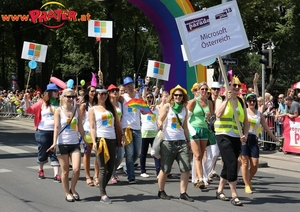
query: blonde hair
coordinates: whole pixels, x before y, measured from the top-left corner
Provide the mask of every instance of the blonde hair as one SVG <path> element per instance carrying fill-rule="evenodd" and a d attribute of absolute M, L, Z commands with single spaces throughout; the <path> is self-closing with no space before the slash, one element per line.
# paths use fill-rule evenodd
<path fill-rule="evenodd" d="M 198 90 L 203 86 L 207 86 L 209 88 L 208 84 L 205 82 L 200 82 L 198 85 Z"/>
<path fill-rule="evenodd" d="M 60 106 L 63 106 L 64 102 L 65 102 L 64 99 L 63 99 L 66 94 L 71 92 L 74 97 L 76 95 L 75 91 L 69 88 L 65 89 L 64 89 L 60 97 Z"/>
<path fill-rule="evenodd" d="M 273 98 L 270 93 L 265 93 L 265 98 L 269 100 L 273 100 L 271 99 Z"/>

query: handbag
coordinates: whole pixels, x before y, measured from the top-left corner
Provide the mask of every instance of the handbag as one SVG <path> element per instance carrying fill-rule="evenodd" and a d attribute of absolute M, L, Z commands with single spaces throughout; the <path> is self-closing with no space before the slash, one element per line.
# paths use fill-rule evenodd
<path fill-rule="evenodd" d="M 155 138 L 154 139 L 153 144 L 151 150 L 151 154 L 150 152 L 151 156 L 152 156 L 158 159 L 162 158 L 161 157 L 160 152 L 160 146 L 162 141 L 164 137 L 164 133 L 161 129 L 157 134 Z"/>
<path fill-rule="evenodd" d="M 216 144 L 216 140 L 214 131 L 212 129 L 211 124 L 210 122 L 206 120 L 206 121 L 208 125 L 208 139 L 207 146 L 211 145 L 215 145 Z M 200 107 L 203 113 L 204 115 L 205 113 L 201 105 L 199 104 Z"/>

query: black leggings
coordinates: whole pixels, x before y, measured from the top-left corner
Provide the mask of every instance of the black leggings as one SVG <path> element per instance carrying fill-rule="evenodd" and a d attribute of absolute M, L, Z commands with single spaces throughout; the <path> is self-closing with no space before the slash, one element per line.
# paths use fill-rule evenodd
<path fill-rule="evenodd" d="M 237 180 L 238 160 L 239 155 L 241 151 L 241 142 L 239 137 L 233 137 L 226 135 L 216 135 L 217 143 L 219 147 L 221 156 L 223 161 L 223 168 L 220 175 L 222 178 L 228 180 L 229 182 L 233 182 Z"/>
<path fill-rule="evenodd" d="M 100 172 L 99 177 L 99 181 L 100 195 L 102 196 L 107 195 L 106 192 L 106 186 L 108 183 L 112 175 L 113 169 L 114 171 L 114 166 L 116 155 L 116 149 L 117 145 L 116 143 L 116 139 L 105 139 L 106 141 L 110 157 L 110 158 L 105 165 L 104 159 L 104 155 L 103 150 L 98 156 L 97 154 L 97 159 L 99 164 L 99 168 Z"/>

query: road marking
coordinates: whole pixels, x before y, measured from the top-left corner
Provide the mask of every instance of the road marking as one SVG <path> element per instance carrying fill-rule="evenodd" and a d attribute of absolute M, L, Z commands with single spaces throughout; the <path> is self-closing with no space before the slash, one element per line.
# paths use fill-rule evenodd
<path fill-rule="evenodd" d="M 11 170 L 5 169 L 0 169 L 0 173 L 4 173 L 13 172 Z"/>
<path fill-rule="evenodd" d="M 26 154 L 32 153 L 34 152 L 25 151 L 27 150 L 22 150 L 22 149 L 10 146 L 0 146 L 0 151 L 3 151 L 8 153 L 17 155 Z M 20 146 L 18 147 L 23 147 L 21 146 Z"/>

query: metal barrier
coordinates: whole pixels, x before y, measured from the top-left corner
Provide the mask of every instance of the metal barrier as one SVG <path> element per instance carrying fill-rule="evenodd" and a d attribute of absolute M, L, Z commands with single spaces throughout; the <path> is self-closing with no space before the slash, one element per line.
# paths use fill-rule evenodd
<path fill-rule="evenodd" d="M 9 101 L 6 101 L 2 99 L 0 102 L 0 116 L 5 117 L 12 117 L 23 118 L 27 118 L 31 119 L 35 116 L 31 114 L 28 114 L 24 111 L 23 106 L 19 105 L 17 105 L 13 102 Z M 17 109 L 20 109 L 19 113 L 18 113 Z"/>
<path fill-rule="evenodd" d="M 277 147 L 279 147 L 281 146 L 281 142 L 276 142 L 271 139 L 271 138 L 263 128 L 262 131 L 259 135 L 258 138 L 259 144 L 263 149 L 268 150 L 273 150 Z M 275 116 L 273 115 L 265 115 L 265 119 L 272 133 L 277 137 L 282 137 L 283 129 L 283 123 L 280 121 L 282 120 L 275 121 Z"/>

